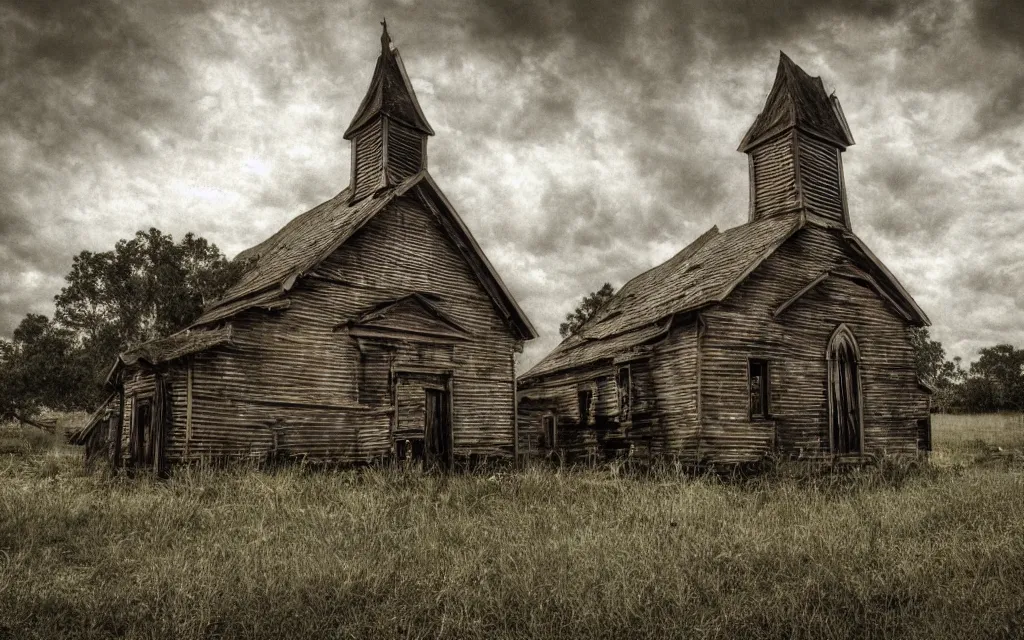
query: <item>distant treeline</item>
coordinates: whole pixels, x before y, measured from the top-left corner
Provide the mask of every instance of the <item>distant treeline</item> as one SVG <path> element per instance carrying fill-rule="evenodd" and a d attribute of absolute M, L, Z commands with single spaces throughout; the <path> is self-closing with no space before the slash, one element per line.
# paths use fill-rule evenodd
<path fill-rule="evenodd" d="M 176 243 L 172 237 L 152 227 L 148 232 L 139 231 L 134 238 L 118 241 L 112 251 L 98 252 L 83 251 L 75 257 L 60 294 L 55 297 L 55 318 L 29 313 L 14 330 L 11 340 L 0 338 L 0 421 L 15 419 L 30 423 L 42 407 L 59 410 L 93 410 L 104 397 L 103 383 L 118 354 L 130 346 L 175 332 L 195 321 L 206 303 L 220 296 L 238 276 L 238 266 L 228 261 L 216 246 L 190 233 Z"/>
<path fill-rule="evenodd" d="M 933 407 L 940 412 L 971 413 L 1024 410 L 1024 351 L 1009 344 L 1000 344 L 980 349 L 978 359 L 965 368 L 960 356 L 947 360 L 944 348 L 940 342 L 931 339 L 927 329 L 915 329 L 915 344 L 918 374 L 937 388 L 933 401 Z"/>

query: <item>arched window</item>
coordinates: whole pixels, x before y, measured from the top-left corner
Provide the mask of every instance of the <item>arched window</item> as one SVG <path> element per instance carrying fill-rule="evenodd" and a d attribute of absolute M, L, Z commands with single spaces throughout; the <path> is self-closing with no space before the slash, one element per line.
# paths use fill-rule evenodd
<path fill-rule="evenodd" d="M 829 406 L 830 446 L 832 453 L 840 455 L 861 453 L 863 448 L 862 407 L 860 376 L 860 352 L 854 335 L 845 324 L 840 324 L 830 338 L 827 349 Z"/>

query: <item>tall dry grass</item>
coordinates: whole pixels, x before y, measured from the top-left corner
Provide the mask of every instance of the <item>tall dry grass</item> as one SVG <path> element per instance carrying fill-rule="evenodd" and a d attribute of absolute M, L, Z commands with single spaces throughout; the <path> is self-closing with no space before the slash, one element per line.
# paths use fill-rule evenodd
<path fill-rule="evenodd" d="M 895 462 L 838 476 L 782 466 L 764 476 L 739 480 L 671 474 L 637 477 L 594 470 L 444 477 L 379 471 L 317 471 L 294 467 L 265 472 L 245 468 L 181 470 L 170 482 L 86 474 L 77 458 L 62 452 L 0 456 L 0 637 L 23 638 L 275 638 L 290 637 L 611 638 L 1018 638 L 1024 627 L 1024 465 L 971 444 L 957 445 L 956 426 L 936 419 L 937 463 L 914 471 Z M 1008 425 L 995 438 L 1006 451 L 1017 433 Z"/>

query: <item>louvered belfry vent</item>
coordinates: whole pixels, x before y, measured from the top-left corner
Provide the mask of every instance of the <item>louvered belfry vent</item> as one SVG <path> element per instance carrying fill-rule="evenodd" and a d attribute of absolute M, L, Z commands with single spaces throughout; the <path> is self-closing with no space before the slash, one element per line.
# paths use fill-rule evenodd
<path fill-rule="evenodd" d="M 781 52 L 777 75 L 764 107 L 740 144 L 739 150 L 748 154 L 750 170 L 750 221 L 803 209 L 847 228 L 850 224 L 841 157 L 842 152 L 854 142 L 838 99 L 827 94 L 820 78 L 810 76 Z"/>
<path fill-rule="evenodd" d="M 385 23 L 381 39 L 381 50 L 368 91 L 343 137 L 351 142 L 352 159 L 351 163 L 350 204 L 375 194 L 378 190 L 394 185 L 426 168 L 427 154 L 427 137 L 434 133 L 421 110 L 399 53 L 389 35 Z"/>

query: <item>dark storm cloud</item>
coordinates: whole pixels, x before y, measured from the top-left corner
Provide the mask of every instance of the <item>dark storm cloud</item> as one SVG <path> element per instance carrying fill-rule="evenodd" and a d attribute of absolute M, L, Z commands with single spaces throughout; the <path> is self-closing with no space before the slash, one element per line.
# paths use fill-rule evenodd
<path fill-rule="evenodd" d="M 439 134 L 430 141 L 431 170 L 544 335 L 527 357 L 535 359 L 554 344 L 558 320 L 584 295 L 607 281 L 620 284 L 675 252 L 714 223 L 723 229 L 746 219 L 746 160 L 734 148 L 764 101 L 781 48 L 841 96 L 858 142 L 847 162 L 854 226 L 931 304 L 939 338 L 989 336 L 1006 324 L 995 289 L 1017 283 L 1007 255 L 976 247 L 1024 235 L 1016 225 L 1020 150 L 1012 133 L 1024 119 L 1022 8 L 1017 1 L 792 0 L 788 1 L 551 0 L 328 3 L 257 0 L 168 3 L 63 0 L 0 6 L 0 99 L 0 150 L 8 161 L 0 166 L 1 336 L 27 311 L 45 311 L 75 253 L 85 248 L 103 250 L 141 226 L 203 233 L 231 253 L 264 238 L 291 217 L 333 195 L 348 182 L 348 144 L 340 138 L 373 73 L 380 18 L 386 15 L 427 116 Z M 979 268 L 965 277 L 952 268 L 948 257 L 969 247 Z M 983 211 L 1000 225 L 967 225 L 965 212 Z"/>
<path fill-rule="evenodd" d="M 1016 0 L 976 0 L 975 5 L 976 22 L 983 42 L 1008 45 L 1024 50 L 1024 4 Z"/>

